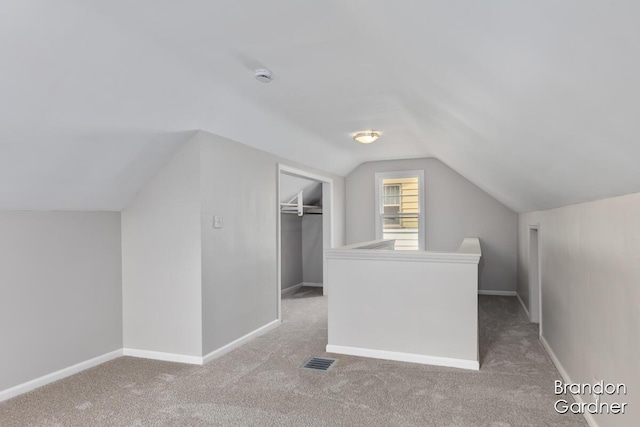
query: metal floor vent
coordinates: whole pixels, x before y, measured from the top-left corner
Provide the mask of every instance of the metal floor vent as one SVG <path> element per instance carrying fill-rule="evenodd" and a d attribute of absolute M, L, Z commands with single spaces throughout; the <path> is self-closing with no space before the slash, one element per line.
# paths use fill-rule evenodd
<path fill-rule="evenodd" d="M 333 366 L 337 359 L 328 358 L 322 357 L 312 357 L 300 367 L 304 369 L 309 369 L 321 371 L 327 371 Z"/>

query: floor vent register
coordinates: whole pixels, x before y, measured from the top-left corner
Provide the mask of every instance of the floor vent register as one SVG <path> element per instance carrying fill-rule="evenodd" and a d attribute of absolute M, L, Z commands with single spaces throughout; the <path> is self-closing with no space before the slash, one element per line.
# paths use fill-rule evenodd
<path fill-rule="evenodd" d="M 319 371 L 328 371 L 337 361 L 337 359 L 328 358 L 322 357 L 312 357 L 300 367 L 304 369 L 309 369 Z"/>

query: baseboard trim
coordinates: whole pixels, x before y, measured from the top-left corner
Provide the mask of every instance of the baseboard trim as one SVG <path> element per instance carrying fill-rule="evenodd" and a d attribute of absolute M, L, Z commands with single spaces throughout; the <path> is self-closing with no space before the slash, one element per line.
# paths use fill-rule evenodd
<path fill-rule="evenodd" d="M 198 365 L 203 365 L 202 357 L 170 353 L 136 349 L 128 348 L 123 348 L 123 355 L 132 357 L 156 360 L 189 364 Z"/>
<path fill-rule="evenodd" d="M 122 348 L 76 364 L 18 385 L 2 391 L 0 391 L 0 402 L 4 401 L 17 396 L 28 392 L 40 387 L 65 378 L 80 372 L 117 358 L 123 355 Z"/>
<path fill-rule="evenodd" d="M 302 285 L 308 287 L 323 287 L 323 283 L 311 282 L 302 282 Z"/>
<path fill-rule="evenodd" d="M 479 370 L 479 362 L 472 360 L 450 358 L 389 351 L 372 349 L 351 347 L 345 346 L 328 344 L 326 347 L 326 352 L 331 353 L 342 354 L 388 360 L 425 364 L 458 368 L 472 370 Z"/>
<path fill-rule="evenodd" d="M 524 310 L 529 321 L 531 321 L 531 317 L 529 313 L 529 311 L 524 303 L 521 298 L 519 294 L 516 294 L 516 296 L 521 305 Z"/>
<path fill-rule="evenodd" d="M 542 345 L 546 351 L 549 355 L 553 363 L 560 374 L 562 378 L 565 383 L 573 383 L 569 375 L 562 364 L 557 357 L 549 344 L 542 334 L 539 338 Z M 599 427 L 597 423 L 592 414 L 585 411 L 583 415 L 587 423 L 591 427 Z M 585 403 L 581 395 L 572 395 L 573 399 L 579 404 Z"/>
<path fill-rule="evenodd" d="M 242 337 L 210 353 L 203 357 L 191 356 L 171 353 L 125 348 L 119 349 L 103 355 L 90 359 L 60 370 L 12 387 L 8 389 L 0 391 L 0 402 L 7 400 L 53 382 L 57 381 L 101 364 L 120 357 L 124 356 L 197 365 L 201 365 L 221 356 L 240 346 L 248 341 L 266 333 L 280 325 L 280 320 L 274 320 Z"/>
<path fill-rule="evenodd" d="M 249 333 L 216 350 L 209 353 L 203 357 L 203 363 L 207 363 L 212 360 L 218 358 L 231 351 L 241 346 L 247 342 L 260 336 L 272 330 L 280 325 L 280 320 L 276 319 Z"/>
<path fill-rule="evenodd" d="M 293 293 L 302 287 L 305 284 L 302 282 L 299 283 L 293 286 L 287 288 L 281 289 L 281 296 L 285 296 Z"/>
<path fill-rule="evenodd" d="M 512 297 L 517 295 L 518 294 L 514 291 L 507 291 L 487 290 L 478 290 L 478 295 L 499 296 L 510 296 Z"/>

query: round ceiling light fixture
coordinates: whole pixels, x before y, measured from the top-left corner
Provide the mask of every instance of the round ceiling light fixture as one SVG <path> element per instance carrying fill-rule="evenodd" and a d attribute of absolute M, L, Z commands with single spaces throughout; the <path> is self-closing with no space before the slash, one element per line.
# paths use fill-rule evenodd
<path fill-rule="evenodd" d="M 259 69 L 255 70 L 255 78 L 259 81 L 263 83 L 268 83 L 272 81 L 272 74 L 270 70 L 266 69 Z"/>
<path fill-rule="evenodd" d="M 380 136 L 380 132 L 371 130 L 367 131 L 361 131 L 356 133 L 353 137 L 354 140 L 363 144 L 369 144 L 375 142 Z"/>

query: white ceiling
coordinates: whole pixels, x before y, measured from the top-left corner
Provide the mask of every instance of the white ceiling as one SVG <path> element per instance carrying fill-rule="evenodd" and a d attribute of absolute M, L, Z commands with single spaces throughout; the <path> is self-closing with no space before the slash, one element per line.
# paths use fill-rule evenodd
<path fill-rule="evenodd" d="M 121 209 L 138 189 L 195 129 L 203 129 L 342 176 L 364 161 L 429 156 L 437 157 L 515 210 L 528 211 L 639 191 L 640 121 L 636 118 L 640 96 L 639 3 L 630 1 L 570 0 L 491 1 L 463 0 L 414 1 L 352 0 L 246 2 L 235 0 L 132 1 L 116 0 L 4 0 L 0 24 L 0 209 Z M 380 141 L 365 147 L 352 141 L 350 133 L 370 127 L 384 132 Z M 253 80 L 253 68 L 269 67 L 276 78 L 268 85 Z"/>

